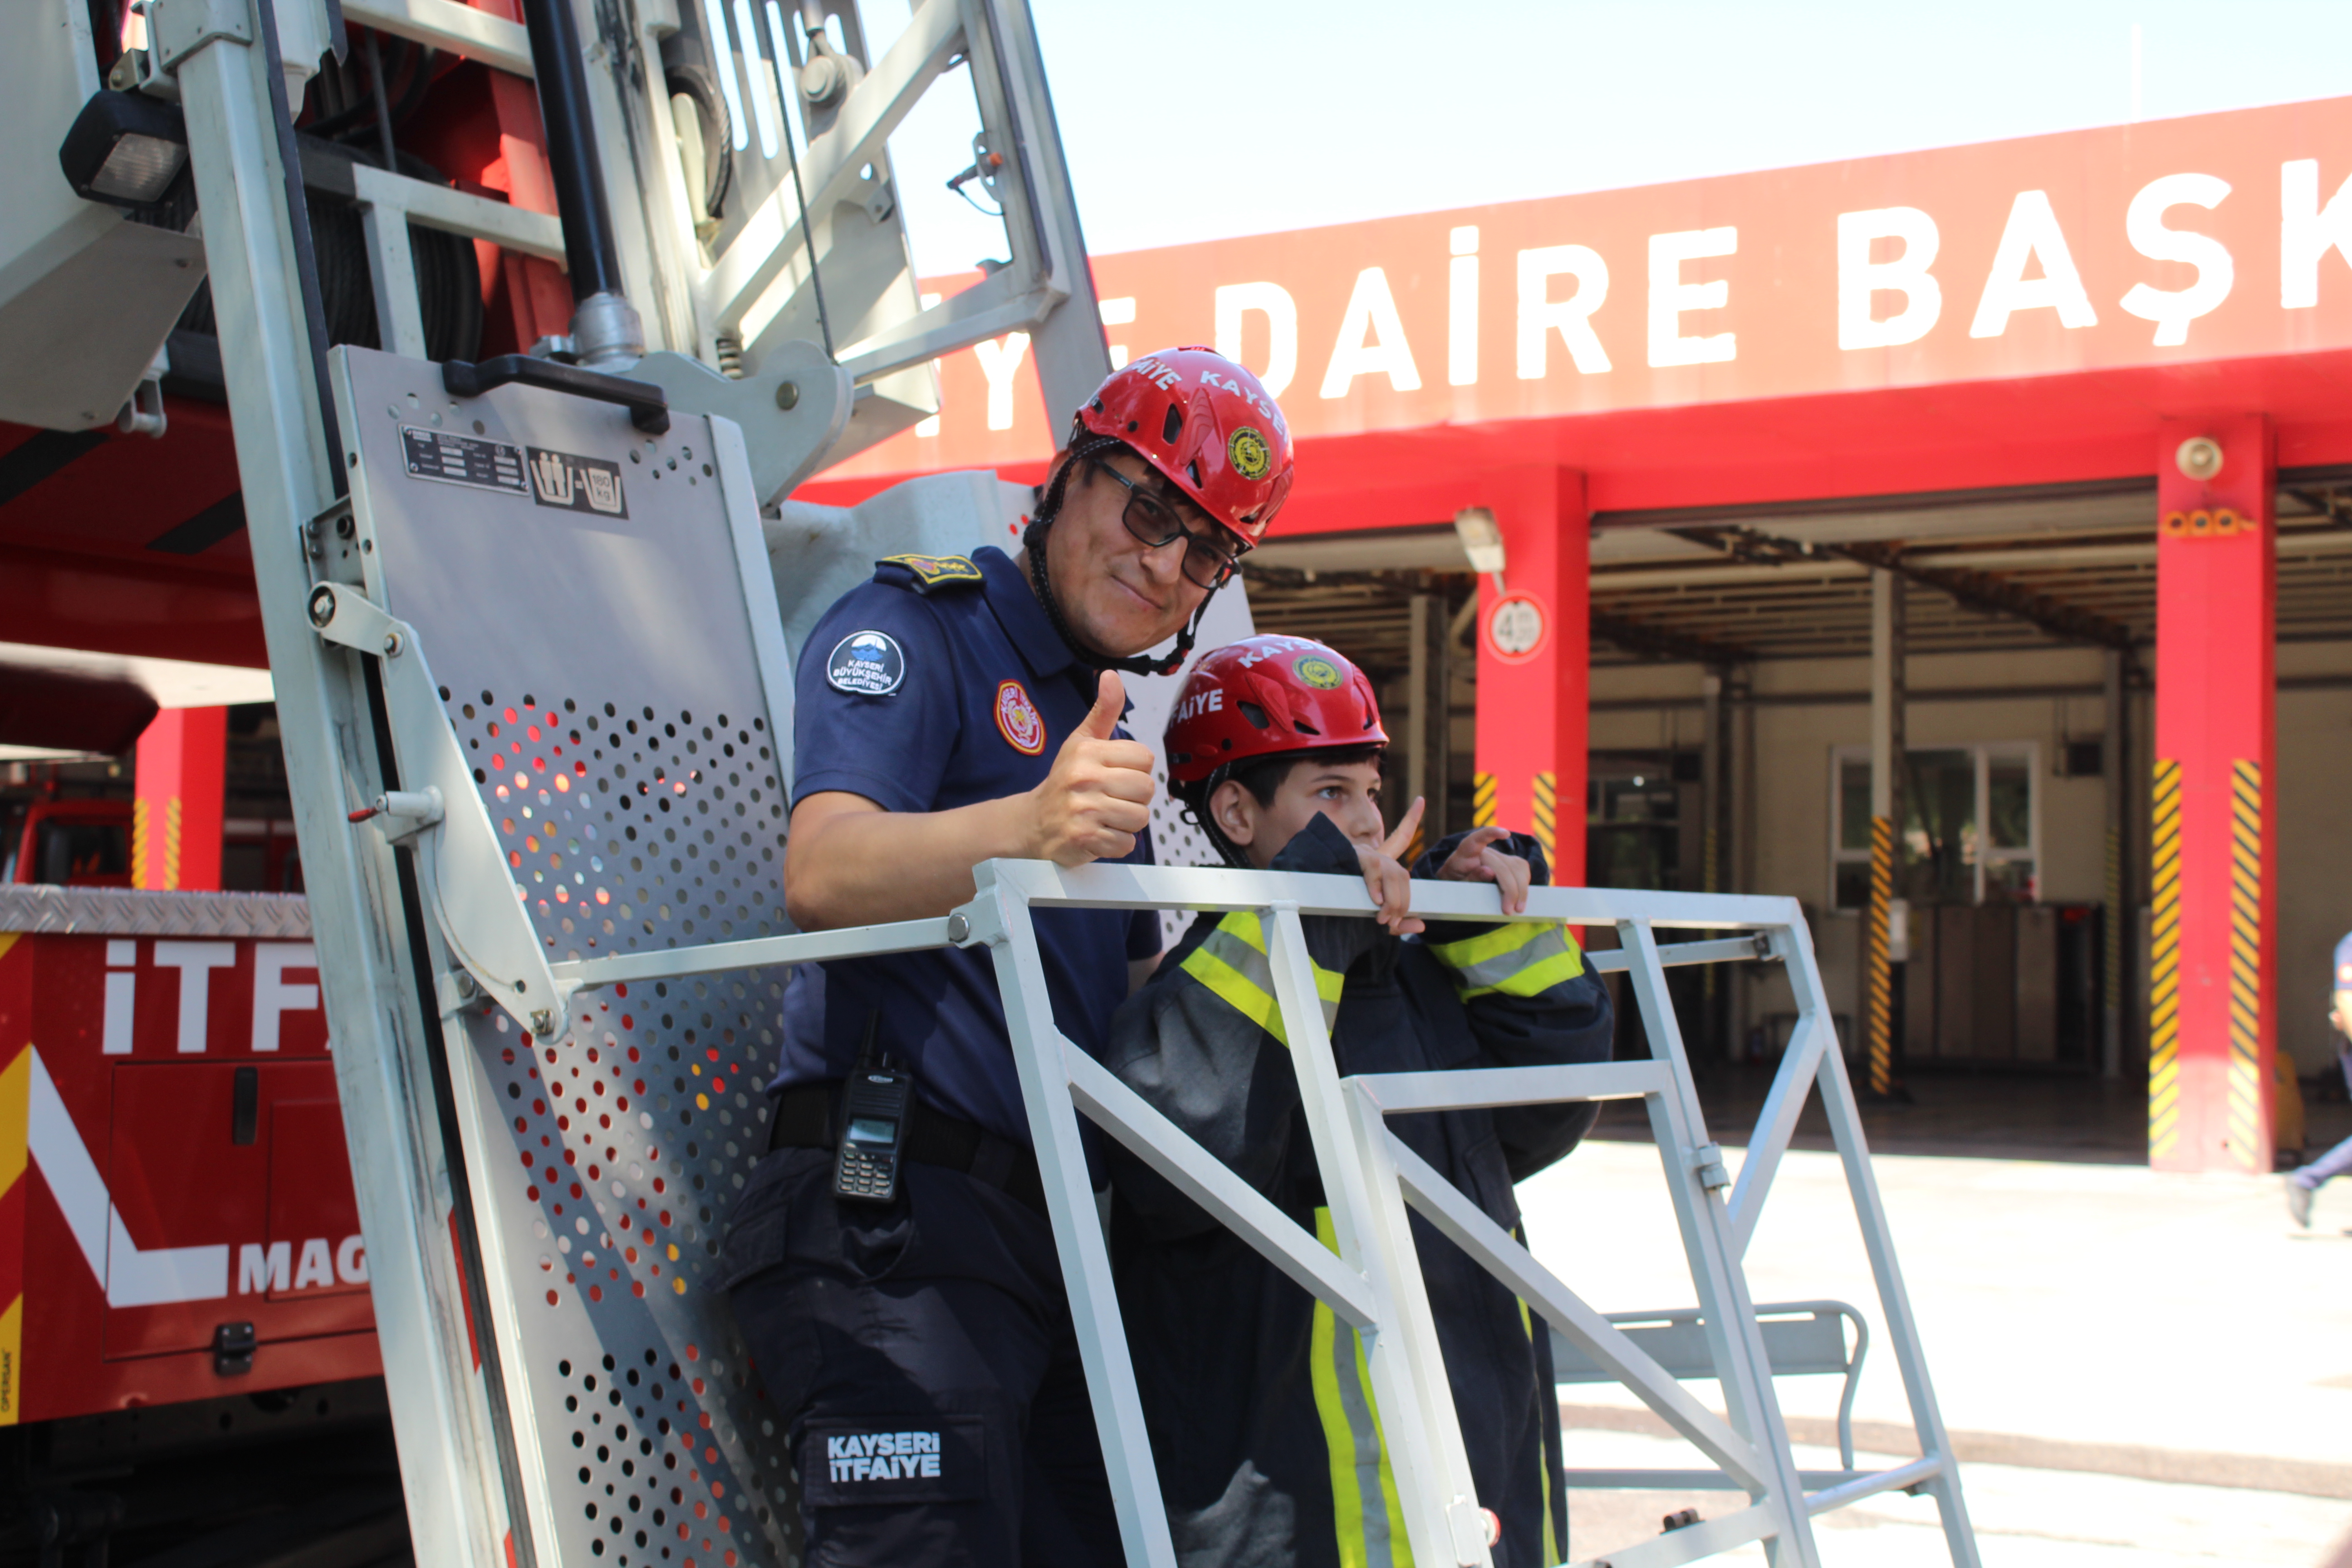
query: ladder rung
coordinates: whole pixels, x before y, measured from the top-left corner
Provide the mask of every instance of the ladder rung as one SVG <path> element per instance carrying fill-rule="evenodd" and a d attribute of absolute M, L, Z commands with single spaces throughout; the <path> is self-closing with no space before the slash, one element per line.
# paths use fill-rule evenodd
<path fill-rule="evenodd" d="M 449 0 L 343 0 L 344 18 L 391 35 L 457 54 L 515 75 L 530 79 L 534 74 L 526 29 L 521 25 Z"/>

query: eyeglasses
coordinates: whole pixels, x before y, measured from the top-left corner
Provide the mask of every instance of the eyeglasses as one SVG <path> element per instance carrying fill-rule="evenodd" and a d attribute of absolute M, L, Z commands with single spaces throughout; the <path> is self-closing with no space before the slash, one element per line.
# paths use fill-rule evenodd
<path fill-rule="evenodd" d="M 1123 475 L 1098 458 L 1089 458 L 1090 466 L 1121 485 L 1129 494 L 1121 517 L 1129 534 L 1148 548 L 1158 549 L 1180 538 L 1186 542 L 1181 568 L 1185 576 L 1197 586 L 1213 590 L 1228 582 L 1239 566 L 1239 552 L 1223 548 L 1210 538 L 1187 528 L 1173 507 L 1168 501 Z"/>

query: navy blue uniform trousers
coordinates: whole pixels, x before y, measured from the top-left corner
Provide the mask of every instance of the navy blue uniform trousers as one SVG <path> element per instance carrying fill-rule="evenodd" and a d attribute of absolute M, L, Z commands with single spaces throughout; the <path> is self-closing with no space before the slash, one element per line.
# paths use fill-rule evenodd
<path fill-rule="evenodd" d="M 808 1568 L 1109 1568 L 1123 1561 L 1117 1525 L 1050 1226 L 1045 1218 L 994 1187 L 957 1171 L 904 1163 L 898 1199 L 887 1205 L 839 1202 L 831 1191 L 832 1155 L 821 1150 L 772 1152 L 755 1169 L 731 1218 L 720 1261 L 740 1328 L 769 1398 L 782 1415 L 800 1484 Z"/>

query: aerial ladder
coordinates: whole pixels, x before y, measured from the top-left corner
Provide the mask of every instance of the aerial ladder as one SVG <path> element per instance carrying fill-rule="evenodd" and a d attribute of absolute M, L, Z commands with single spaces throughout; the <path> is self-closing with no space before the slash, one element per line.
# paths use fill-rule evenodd
<path fill-rule="evenodd" d="M 1370 914 L 1347 880 L 1209 870 L 985 863 L 971 903 L 940 918 L 823 933 L 795 933 L 782 905 L 794 653 L 819 612 L 885 552 L 960 552 L 1017 531 L 1028 492 L 987 475 L 931 475 L 844 511 L 791 499 L 810 474 L 937 411 L 935 359 L 1022 331 L 1053 419 L 1064 420 L 1110 369 L 1033 22 L 1023 0 L 918 0 L 901 34 L 877 52 L 845 0 L 524 0 L 520 24 L 450 0 L 144 0 L 145 41 L 75 126 L 87 178 L 184 138 L 221 351 L 415 1559 L 438 1564 L 782 1564 L 795 1560 L 796 1490 L 782 1431 L 709 1280 L 727 1208 L 762 1149 L 782 972 L 792 963 L 950 944 L 989 946 L 998 971 L 1130 1564 L 1174 1563 L 1077 1130 L 1083 1114 L 1138 1152 L 1363 1334 L 1416 1560 L 1470 1565 L 1489 1558 L 1406 1218 L 1419 1212 L 1695 1445 L 1745 1506 L 1610 1555 L 1618 1567 L 1680 1563 L 1759 1540 L 1775 1563 L 1813 1564 L 1812 1516 L 1895 1488 L 1934 1496 L 1955 1563 L 1974 1564 L 1974 1543 L 1803 924 L 1793 900 L 1548 889 L 1525 916 L 1613 926 L 1654 1058 L 1588 1068 L 1340 1079 L 1297 927 L 1301 914 Z M 1339 1248 L 1298 1230 L 1060 1037 L 1044 988 L 1031 912 L 1065 906 L 1262 910 Z M 1387 1114 L 1580 1098 L 1644 1103 L 1674 1198 L 1720 1415 L 1385 1133 Z M 329 348 L 294 118 L 301 79 L 353 23 L 490 60 L 535 82 L 561 221 L 377 167 L 354 167 L 383 349 Z M 1741 1260 L 1799 1110 L 1817 1087 L 1831 1115 L 1923 1454 L 1883 1472 L 1798 1470 Z M 1663 979 L 1667 965 L 1767 961 L 1787 966 L 1800 1025 L 1738 1179 L 1705 1130 Z M 965 175 L 1001 205 L 1006 257 L 967 290 L 926 305 L 911 271 L 888 142 L 919 99 L 967 83 L 979 126 Z M 563 260 L 574 304 L 568 331 L 483 362 L 429 359 L 412 245 L 419 226 Z M 1425 884 L 1416 913 L 1502 921 L 1493 891 Z M 722 182 L 737 193 L 715 223 L 705 194 Z"/>

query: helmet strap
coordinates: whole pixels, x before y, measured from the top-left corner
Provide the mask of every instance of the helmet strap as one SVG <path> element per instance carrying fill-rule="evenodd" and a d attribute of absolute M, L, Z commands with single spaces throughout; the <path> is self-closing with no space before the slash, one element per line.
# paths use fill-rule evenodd
<path fill-rule="evenodd" d="M 1080 462 L 1126 444 L 1113 437 L 1088 435 L 1072 443 L 1069 458 L 1055 476 L 1022 538 L 1031 580 L 1051 626 L 1079 663 L 1098 670 L 1113 669 L 1138 675 L 1167 675 L 1181 668 L 1197 640 L 1198 632 L 1214 589 L 1206 595 L 1167 654 L 1156 658 L 1141 654 L 1126 658 L 1108 658 L 1084 646 L 1069 627 L 1050 579 L 1046 548 L 1049 531 L 1062 506 L 1069 476 Z"/>

